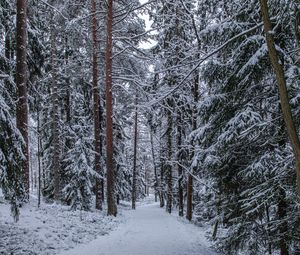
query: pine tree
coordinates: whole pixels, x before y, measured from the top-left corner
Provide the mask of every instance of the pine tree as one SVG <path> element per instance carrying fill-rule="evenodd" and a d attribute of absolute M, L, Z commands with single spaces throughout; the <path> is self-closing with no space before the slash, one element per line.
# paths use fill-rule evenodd
<path fill-rule="evenodd" d="M 20 131 L 23 137 L 25 143 L 24 148 L 24 155 L 26 159 L 23 163 L 24 183 L 25 190 L 26 194 L 26 199 L 29 199 L 29 161 L 28 128 L 28 113 L 27 90 L 27 60 L 26 56 L 27 42 L 27 0 L 19 0 L 16 2 L 17 4 L 16 39 L 16 82 L 18 98 L 17 105 L 16 117 L 17 127 Z"/>
<path fill-rule="evenodd" d="M 52 101 L 52 128 L 53 150 L 53 163 L 52 167 L 53 179 L 53 186 L 54 190 L 53 193 L 55 201 L 60 201 L 61 197 L 61 185 L 60 181 L 61 167 L 60 162 L 61 164 L 61 157 L 60 153 L 61 149 L 59 139 L 60 141 L 59 120 L 59 102 L 57 74 L 57 64 L 56 41 L 56 35 L 54 25 L 54 19 L 53 24 L 50 31 L 51 35 L 51 48 L 52 82 L 52 91 L 51 95 Z"/>
<path fill-rule="evenodd" d="M 203 81 L 206 85 L 205 96 L 199 103 L 200 122 L 196 131 L 191 134 L 199 145 L 194 158 L 198 168 L 197 176 L 203 180 L 203 184 L 197 184 L 197 190 L 205 185 L 205 193 L 201 192 L 202 200 L 196 208 L 198 215 L 215 223 L 214 235 L 217 239 L 220 248 L 226 253 L 235 254 L 244 251 L 257 254 L 264 254 L 279 250 L 285 252 L 292 249 L 293 243 L 292 239 L 298 235 L 296 230 L 288 239 L 289 232 L 288 223 L 296 224 L 294 196 L 292 162 L 287 163 L 286 158 L 290 158 L 291 149 L 288 144 L 281 115 L 278 94 L 274 85 L 274 76 L 271 70 L 265 38 L 261 35 L 262 25 L 259 14 L 254 11 L 254 5 L 248 3 L 238 10 L 233 3 L 210 2 L 202 1 L 199 15 L 203 21 L 218 20 L 217 24 L 209 25 L 198 34 L 205 46 L 207 55 L 214 57 L 203 65 L 201 74 Z M 282 15 L 283 19 L 276 20 L 276 29 L 286 33 L 276 33 L 276 41 L 282 52 L 287 55 L 294 39 L 287 41 L 288 36 L 293 34 L 293 29 L 287 15 Z M 287 80 L 290 82 L 297 68 L 293 61 L 285 61 L 285 68 L 290 71 Z M 280 7 L 273 5 L 271 18 L 279 13 L 283 14 L 289 8 L 284 3 Z M 216 233 L 221 222 L 228 230 L 228 234 L 219 238 Z M 292 86 L 291 96 L 295 101 L 296 94 Z M 209 205 L 205 211 L 200 209 L 203 204 Z M 252 20 L 256 20 L 258 25 L 254 25 Z M 277 220 L 276 226 L 273 220 Z"/>
<path fill-rule="evenodd" d="M 263 21 L 266 35 L 266 39 L 270 58 L 272 66 L 276 75 L 277 83 L 278 83 L 280 99 L 280 103 L 283 115 L 287 130 L 293 150 L 295 158 L 296 168 L 297 182 L 298 192 L 298 196 L 300 196 L 300 143 L 292 113 L 288 95 L 287 88 L 284 71 L 277 52 L 276 51 L 274 39 L 271 33 L 272 31 L 272 26 L 269 14 L 268 6 L 267 1 L 261 0 L 260 3 Z"/>
<path fill-rule="evenodd" d="M 72 144 L 64 160 L 66 165 L 66 175 L 68 179 L 67 183 L 63 190 L 65 198 L 68 204 L 70 204 L 72 209 L 89 210 L 92 208 L 93 183 L 97 180 L 101 180 L 102 178 L 93 168 L 92 159 L 94 153 L 90 136 L 92 132 L 90 122 L 87 118 L 82 117 L 82 109 L 80 106 L 73 116 L 74 122 L 71 128 L 72 131 L 69 138 Z M 82 96 L 78 95 L 76 97 L 76 102 L 82 103 Z"/>
<path fill-rule="evenodd" d="M 112 36 L 113 14 L 113 0 L 108 1 L 107 26 L 107 34 L 106 57 L 106 136 L 107 152 L 106 150 L 107 156 L 107 195 L 108 215 L 117 216 L 117 207 L 115 203 L 115 181 L 114 183 L 115 177 L 115 173 L 113 154 L 113 118 L 112 99 L 113 101 L 112 94 Z"/>
<path fill-rule="evenodd" d="M 154 14 L 154 26 L 162 32 L 157 35 L 158 44 L 153 51 L 154 54 L 159 56 L 159 60 L 157 64 L 157 71 L 161 76 L 158 88 L 155 93 L 162 93 L 162 99 L 158 95 L 158 100 L 164 99 L 164 114 L 162 111 L 162 115 L 165 119 L 166 127 L 165 138 L 165 144 L 163 144 L 167 164 L 163 167 L 168 189 L 167 194 L 167 211 L 171 212 L 172 204 L 178 201 L 180 209 L 178 214 L 183 215 L 183 194 L 185 179 L 183 168 L 189 169 L 191 165 L 186 153 L 186 148 L 190 146 L 186 144 L 187 136 L 191 129 L 191 123 L 187 126 L 184 122 L 184 118 L 190 118 L 191 99 L 190 94 L 192 85 L 190 77 L 183 78 L 188 71 L 189 62 L 192 55 L 190 50 L 193 46 L 193 38 L 190 36 L 192 31 L 191 20 L 190 16 L 194 8 L 193 1 L 184 2 L 180 1 L 163 1 L 153 8 L 158 11 Z M 176 186 L 178 191 L 176 194 L 173 189 L 173 183 L 177 179 Z M 173 170 L 176 165 L 177 173 Z M 193 194 L 190 188 L 188 193 Z M 189 178 L 191 184 L 192 178 Z M 163 29 L 159 28 L 163 25 Z M 174 139 L 175 133 L 177 137 Z M 192 204 L 191 199 L 189 204 Z"/>
<path fill-rule="evenodd" d="M 135 105 L 134 130 L 134 146 L 133 165 L 132 184 L 132 209 L 136 209 L 136 205 L 137 189 L 136 185 L 137 179 L 137 159 L 138 133 L 138 111 L 137 107 L 138 101 L 138 95 L 136 90 L 135 101 Z"/>
<path fill-rule="evenodd" d="M 19 221 L 19 208 L 26 195 L 24 185 L 24 173 L 22 167 L 26 159 L 23 153 L 25 145 L 22 135 L 17 128 L 13 117 L 10 112 L 12 111 L 6 102 L 5 97 L 6 93 L 2 78 L 0 81 L 0 186 L 4 192 L 5 198 L 9 200 L 11 204 L 11 211 L 13 218 L 14 216 L 15 221 Z"/>
<path fill-rule="evenodd" d="M 98 45 L 97 28 L 97 21 L 96 12 L 97 10 L 96 5 L 96 1 L 92 0 L 91 4 L 92 6 L 92 29 L 93 51 L 93 89 L 94 111 L 94 127 L 95 149 L 95 171 L 101 176 L 101 144 L 102 143 L 101 138 L 101 133 L 100 110 L 100 99 L 98 85 L 98 53 L 99 49 Z M 102 210 L 102 196 L 103 198 L 102 191 L 103 181 L 101 180 L 96 182 L 96 208 Z"/>

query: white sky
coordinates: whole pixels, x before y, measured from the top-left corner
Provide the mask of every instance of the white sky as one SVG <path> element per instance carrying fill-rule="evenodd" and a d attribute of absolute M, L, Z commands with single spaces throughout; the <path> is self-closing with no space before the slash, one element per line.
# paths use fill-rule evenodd
<path fill-rule="evenodd" d="M 146 31 L 151 29 L 151 25 L 152 23 L 149 19 L 149 15 L 145 14 L 141 15 L 139 15 L 141 18 L 145 20 L 146 30 Z M 142 42 L 140 45 L 141 48 L 148 49 L 155 45 L 156 43 L 156 42 L 152 40 L 148 42 Z M 139 0 L 141 4 L 144 4 L 148 2 L 148 0 Z"/>

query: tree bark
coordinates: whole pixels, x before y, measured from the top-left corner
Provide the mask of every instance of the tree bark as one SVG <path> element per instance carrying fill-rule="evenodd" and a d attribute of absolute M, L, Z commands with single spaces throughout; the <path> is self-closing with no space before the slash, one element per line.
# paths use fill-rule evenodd
<path fill-rule="evenodd" d="M 114 169 L 113 146 L 113 121 L 112 114 L 113 116 L 112 93 L 112 37 L 113 15 L 113 0 L 108 0 L 107 26 L 107 33 L 106 56 L 106 133 L 107 155 L 107 202 L 108 210 L 107 214 L 115 216 L 117 215 L 117 207 L 115 202 L 114 185 Z"/>
<path fill-rule="evenodd" d="M 151 124 L 150 122 L 150 136 L 151 150 L 153 163 L 155 179 L 155 186 L 154 184 L 155 192 L 155 202 L 157 202 L 157 196 L 158 194 L 159 198 L 161 202 L 160 196 L 161 196 L 159 189 L 160 186 L 158 176 L 156 164 L 155 154 L 154 149 L 153 132 L 152 122 Z"/>
<path fill-rule="evenodd" d="M 16 82 L 18 99 L 17 101 L 16 124 L 22 135 L 25 143 L 23 151 L 25 158 L 24 162 L 22 162 L 22 166 L 24 174 L 25 199 L 29 199 L 29 151 L 28 128 L 28 106 L 27 83 L 27 60 L 26 56 L 27 50 L 27 0 L 17 0 L 17 7 L 16 48 Z"/>
<path fill-rule="evenodd" d="M 101 135 L 100 112 L 100 98 L 98 84 L 98 52 L 99 46 L 98 48 L 97 29 L 97 22 L 96 11 L 97 9 L 96 4 L 96 0 L 91 0 L 92 22 L 92 30 L 93 52 L 92 62 L 93 70 L 93 98 L 94 106 L 93 104 L 94 116 L 94 140 L 95 160 L 94 164 L 95 170 L 99 175 L 102 175 L 101 168 Z M 102 210 L 102 181 L 97 178 L 96 183 L 96 209 Z"/>
<path fill-rule="evenodd" d="M 179 111 L 178 110 L 177 128 L 177 147 L 179 152 L 178 155 L 177 159 L 178 165 L 177 163 L 178 171 L 178 202 L 179 208 L 178 212 L 181 217 L 184 215 L 184 209 L 183 190 L 183 168 L 181 164 L 181 153 L 183 152 L 180 152 L 182 144 L 182 130 L 180 120 L 181 122 L 181 115 Z"/>
<path fill-rule="evenodd" d="M 138 130 L 138 110 L 137 106 L 138 102 L 138 95 L 136 90 L 135 101 L 135 115 L 134 122 L 135 120 L 134 129 L 134 147 L 133 164 L 133 168 L 132 193 L 132 209 L 136 209 L 136 185 L 137 179 L 136 181 L 137 175 L 137 148 Z"/>
<path fill-rule="evenodd" d="M 295 21 L 294 26 L 295 36 L 298 48 L 299 46 L 300 48 L 300 8 L 299 10 L 300 5 L 300 1 L 298 0 L 294 0 L 294 11 Z"/>
<path fill-rule="evenodd" d="M 215 240 L 216 240 L 218 229 L 219 224 L 219 220 L 218 219 L 215 223 L 213 230 L 212 239 Z"/>
<path fill-rule="evenodd" d="M 171 100 L 168 100 L 168 107 L 171 108 L 167 110 L 167 119 L 168 125 L 167 134 L 167 158 L 168 160 L 166 168 L 167 190 L 167 201 L 166 210 L 169 214 L 170 213 L 172 212 L 173 194 L 173 190 L 172 161 L 172 134 L 173 120 L 172 111 L 171 113 L 172 105 Z"/>
<path fill-rule="evenodd" d="M 162 149 L 162 145 L 160 143 L 160 184 L 159 188 L 160 194 L 160 206 L 162 209 L 165 205 L 164 188 L 164 179 L 165 163 L 165 159 L 163 157 L 162 153 L 163 153 Z"/>
<path fill-rule="evenodd" d="M 37 132 L 38 146 L 37 150 L 38 164 L 38 208 L 40 207 L 41 199 L 41 145 L 40 128 L 40 113 L 39 106 L 37 103 Z"/>
<path fill-rule="evenodd" d="M 192 203 L 193 205 L 193 178 L 191 174 L 188 175 L 187 190 L 187 207 L 186 218 L 190 221 L 192 220 L 193 210 Z"/>
<path fill-rule="evenodd" d="M 53 153 L 53 164 L 52 169 L 54 181 L 53 180 L 54 188 L 54 200 L 58 202 L 61 198 L 60 185 L 60 146 L 59 115 L 59 102 L 57 78 L 57 64 L 56 47 L 54 22 L 52 19 L 51 32 L 51 54 L 52 76 L 52 115 L 53 113 L 52 119 Z"/>
<path fill-rule="evenodd" d="M 68 34 L 66 34 L 65 37 L 65 57 L 64 55 L 65 61 L 65 87 L 66 93 L 64 96 L 63 104 L 64 104 L 66 120 L 67 123 L 70 124 L 71 118 L 71 114 L 70 95 L 70 79 L 68 76 L 68 69 L 67 69 L 69 62 L 69 57 Z M 66 141 L 66 145 L 68 146 L 68 141 Z"/>
<path fill-rule="evenodd" d="M 278 216 L 280 227 L 279 225 L 280 237 L 279 243 L 280 247 L 280 254 L 283 255 L 289 255 L 289 251 L 287 241 L 287 235 L 288 227 L 285 217 L 286 219 L 287 213 L 287 208 L 286 195 L 284 190 L 282 189 L 284 188 L 279 187 L 278 206 Z"/>
<path fill-rule="evenodd" d="M 193 179 L 194 167 L 192 167 L 191 172 L 193 172 L 188 174 L 187 191 L 187 209 L 186 218 L 190 221 L 192 220 L 193 212 Z M 192 115 L 193 116 L 192 121 L 193 131 L 196 130 L 197 126 L 197 108 L 196 106 L 199 99 L 199 74 L 197 74 L 195 78 L 194 85 L 194 92 L 193 90 L 194 96 L 194 105 Z M 193 159 L 194 155 L 194 150 L 191 154 L 191 158 Z M 193 146 L 191 147 L 194 147 L 194 143 Z"/>
<path fill-rule="evenodd" d="M 288 135 L 291 143 L 295 159 L 296 166 L 297 182 L 297 186 L 298 200 L 300 197 L 300 144 L 299 139 L 293 118 L 293 117 L 289 100 L 284 71 L 284 69 L 280 60 L 277 53 L 273 36 L 272 27 L 269 15 L 269 10 L 267 0 L 260 0 L 260 3 L 262 16 L 268 49 L 269 51 L 269 55 L 273 69 L 275 73 L 278 86 L 282 113 L 283 117 L 287 130 Z"/>
<path fill-rule="evenodd" d="M 270 218 L 270 213 L 269 206 L 266 202 L 265 206 L 265 210 L 267 222 L 267 226 L 268 242 L 268 251 L 269 255 L 272 255 L 272 244 L 271 240 L 273 239 L 270 232 L 271 232 L 270 229 L 271 229 L 270 224 L 271 219 Z"/>
<path fill-rule="evenodd" d="M 11 53 L 12 49 L 11 36 L 10 32 L 8 30 L 10 29 L 6 29 L 5 44 L 5 55 L 6 59 L 10 61 L 11 59 Z"/>

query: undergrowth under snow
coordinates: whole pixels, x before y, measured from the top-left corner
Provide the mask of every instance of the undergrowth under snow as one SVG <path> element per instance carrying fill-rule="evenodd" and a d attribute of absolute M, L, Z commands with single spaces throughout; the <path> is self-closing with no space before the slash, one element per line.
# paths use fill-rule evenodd
<path fill-rule="evenodd" d="M 68 207 L 55 204 L 47 204 L 43 203 L 38 209 L 36 199 L 32 198 L 29 204 L 25 204 L 21 209 L 20 221 L 15 223 L 10 215 L 10 205 L 4 201 L 0 202 L 0 254 L 7 255 L 47 255 L 56 254 L 62 251 L 73 248 L 79 244 L 87 243 L 100 236 L 105 235 L 117 227 L 122 220 L 122 216 L 117 218 L 111 217 L 107 217 L 105 212 L 93 211 L 94 212 L 76 211 L 71 211 Z"/>

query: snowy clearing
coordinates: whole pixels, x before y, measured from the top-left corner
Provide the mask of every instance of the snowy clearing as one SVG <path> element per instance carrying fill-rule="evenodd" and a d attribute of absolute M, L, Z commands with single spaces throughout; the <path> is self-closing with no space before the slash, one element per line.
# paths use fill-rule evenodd
<path fill-rule="evenodd" d="M 108 235 L 100 237 L 88 244 L 81 245 L 72 250 L 59 254 L 62 255 L 81 255 L 83 254 L 96 255 L 155 255 L 217 255 L 210 247 L 209 243 L 205 237 L 205 230 L 183 220 L 179 219 L 174 215 L 169 215 L 155 203 L 147 203 L 139 206 L 136 211 L 129 210 L 124 212 L 126 222 L 122 224 Z"/>

